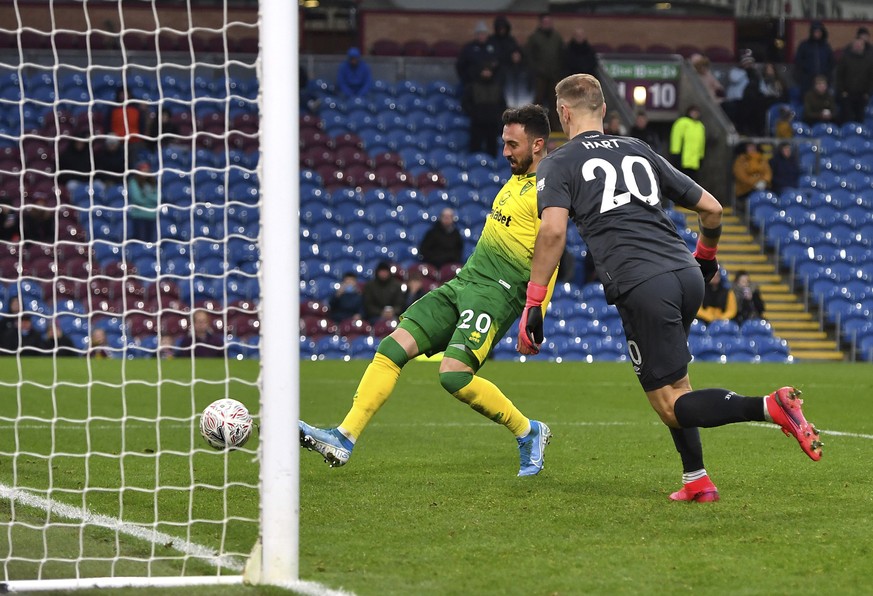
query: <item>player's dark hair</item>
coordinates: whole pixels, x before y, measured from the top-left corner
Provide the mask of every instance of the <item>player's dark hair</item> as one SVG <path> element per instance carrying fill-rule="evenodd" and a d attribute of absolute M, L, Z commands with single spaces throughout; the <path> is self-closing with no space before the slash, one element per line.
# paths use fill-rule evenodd
<path fill-rule="evenodd" d="M 502 121 L 503 125 L 520 124 L 524 129 L 529 138 L 541 138 L 548 141 L 551 130 L 547 109 L 538 105 L 529 104 L 516 108 L 510 108 L 505 110 L 502 115 Z"/>
<path fill-rule="evenodd" d="M 590 112 L 596 112 L 602 109 L 605 100 L 600 82 L 594 76 L 587 74 L 574 74 L 563 79 L 555 86 L 556 96 L 570 107 L 583 109 Z"/>

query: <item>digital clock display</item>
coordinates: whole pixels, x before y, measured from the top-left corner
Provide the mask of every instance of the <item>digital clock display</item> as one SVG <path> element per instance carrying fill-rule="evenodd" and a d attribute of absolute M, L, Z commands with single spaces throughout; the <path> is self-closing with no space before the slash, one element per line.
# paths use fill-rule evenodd
<path fill-rule="evenodd" d="M 648 62 L 613 60 L 603 60 L 603 67 L 616 84 L 620 95 L 626 98 L 631 106 L 644 107 L 647 112 L 672 112 L 677 110 L 680 73 L 680 65 L 674 62 Z"/>

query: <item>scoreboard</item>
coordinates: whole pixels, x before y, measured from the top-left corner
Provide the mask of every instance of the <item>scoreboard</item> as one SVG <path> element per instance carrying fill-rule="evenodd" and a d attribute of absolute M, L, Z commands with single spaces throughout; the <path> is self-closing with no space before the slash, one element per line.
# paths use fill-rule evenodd
<path fill-rule="evenodd" d="M 644 108 L 651 119 L 657 120 L 672 119 L 678 117 L 679 95 L 681 71 L 679 62 L 662 60 L 643 61 L 639 60 L 604 58 L 601 65 L 606 72 L 616 83 L 620 95 L 626 98 L 630 105 L 637 109 Z"/>

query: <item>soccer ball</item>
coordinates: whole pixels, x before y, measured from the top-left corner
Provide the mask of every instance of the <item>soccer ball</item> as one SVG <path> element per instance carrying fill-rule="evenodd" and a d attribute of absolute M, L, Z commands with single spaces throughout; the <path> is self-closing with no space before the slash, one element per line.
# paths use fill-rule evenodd
<path fill-rule="evenodd" d="M 250 438 L 253 426 L 252 418 L 246 407 L 238 401 L 230 398 L 224 398 L 215 401 L 205 408 L 201 415 L 200 422 L 200 432 L 209 445 L 215 449 L 220 450 L 242 447 Z"/>

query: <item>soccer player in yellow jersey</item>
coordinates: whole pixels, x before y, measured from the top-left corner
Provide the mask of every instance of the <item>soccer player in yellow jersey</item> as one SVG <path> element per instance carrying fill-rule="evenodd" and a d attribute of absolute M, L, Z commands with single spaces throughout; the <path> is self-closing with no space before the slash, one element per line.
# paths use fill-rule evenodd
<path fill-rule="evenodd" d="M 496 196 L 475 250 L 454 279 L 433 290 L 411 305 L 403 314 L 397 329 L 381 341 L 376 354 L 361 379 L 350 410 L 338 428 L 320 429 L 299 421 L 301 446 L 317 451 L 334 468 L 348 462 L 355 443 L 372 417 L 393 391 L 403 366 L 417 355 L 445 352 L 439 370 L 440 383 L 447 391 L 479 413 L 504 426 L 517 438 L 520 454 L 519 476 L 537 475 L 543 468 L 545 449 L 552 435 L 547 424 L 526 418 L 496 385 L 476 374 L 495 344 L 506 334 L 523 309 L 535 239 L 539 228 L 535 179 L 536 167 L 546 154 L 550 127 L 546 110 L 539 106 L 529 105 L 503 112 L 503 155 L 509 161 L 513 175 Z M 553 274 L 548 288 L 553 289 L 555 278 Z"/>

